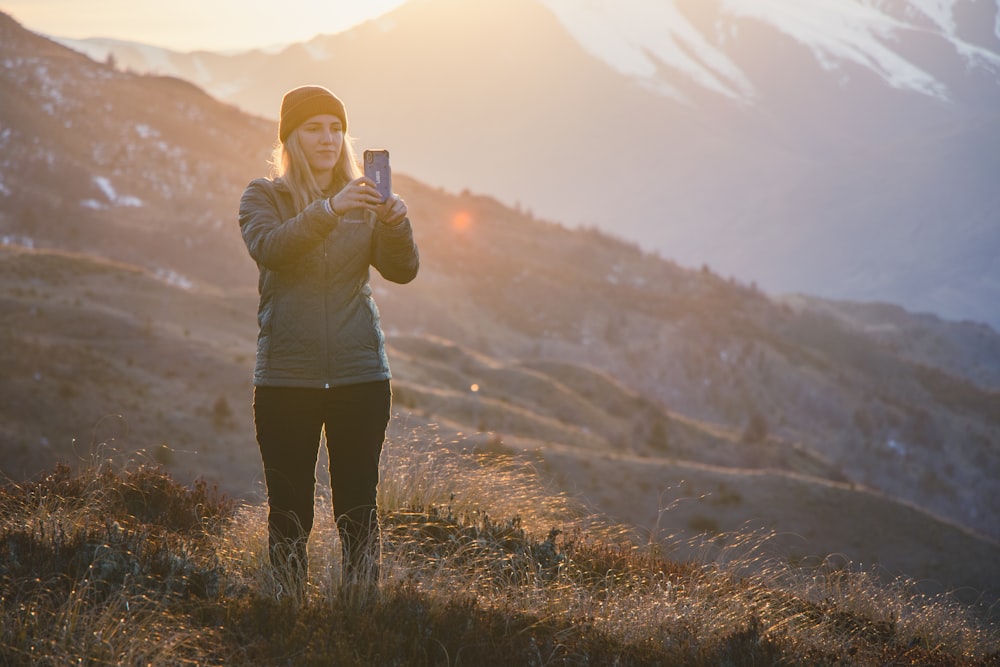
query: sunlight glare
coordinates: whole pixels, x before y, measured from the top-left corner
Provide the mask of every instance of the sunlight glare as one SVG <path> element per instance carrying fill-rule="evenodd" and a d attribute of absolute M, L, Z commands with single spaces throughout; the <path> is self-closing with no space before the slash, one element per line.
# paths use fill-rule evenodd
<path fill-rule="evenodd" d="M 136 2 L 131 0 L 0 0 L 1 9 L 32 30 L 59 37 L 82 39 L 96 37 L 120 39 L 180 51 L 206 50 L 217 51 L 238 51 L 307 41 L 319 34 L 336 34 L 360 23 L 380 16 L 402 5 L 405 0 L 367 0 L 363 3 L 344 0 L 291 0 L 281 3 L 234 0 L 175 0 L 169 3 Z"/>
<path fill-rule="evenodd" d="M 457 232 L 464 232 L 472 225 L 472 216 L 468 211 L 460 210 L 453 215 L 451 223 L 453 229 Z"/>

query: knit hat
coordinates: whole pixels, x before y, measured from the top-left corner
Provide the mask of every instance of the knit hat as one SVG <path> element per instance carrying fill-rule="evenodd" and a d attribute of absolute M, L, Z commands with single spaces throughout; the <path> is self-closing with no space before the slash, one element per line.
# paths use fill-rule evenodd
<path fill-rule="evenodd" d="M 297 87 L 287 92 L 283 97 L 280 110 L 279 133 L 280 141 L 284 142 L 293 130 L 312 116 L 323 114 L 329 114 L 337 116 L 341 119 L 346 134 L 347 128 L 347 120 L 345 106 L 331 91 L 324 87 L 312 85 Z"/>

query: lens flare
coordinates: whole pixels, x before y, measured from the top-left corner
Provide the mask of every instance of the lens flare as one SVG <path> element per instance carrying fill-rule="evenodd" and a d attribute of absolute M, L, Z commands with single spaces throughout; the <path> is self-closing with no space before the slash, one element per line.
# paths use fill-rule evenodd
<path fill-rule="evenodd" d="M 472 215 L 468 212 L 463 210 L 455 213 L 452 218 L 451 222 L 453 230 L 460 232 L 466 231 L 472 225 Z"/>

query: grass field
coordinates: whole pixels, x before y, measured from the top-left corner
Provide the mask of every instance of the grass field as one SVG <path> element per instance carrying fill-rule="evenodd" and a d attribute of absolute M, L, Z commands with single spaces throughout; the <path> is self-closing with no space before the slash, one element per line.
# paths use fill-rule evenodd
<path fill-rule="evenodd" d="M 328 493 L 318 494 L 318 521 L 311 539 L 308 584 L 303 593 L 290 594 L 266 564 L 264 506 L 237 503 L 202 483 L 184 487 L 153 466 L 98 458 L 78 471 L 58 466 L 40 481 L 5 485 L 0 493 L 0 656 L 4 665 L 397 665 L 1000 665 L 1000 629 L 948 598 L 919 596 L 904 579 L 887 586 L 865 571 L 825 566 L 803 569 L 763 558 L 758 534 L 732 535 L 726 548 L 681 562 L 668 560 L 659 549 L 630 541 L 625 530 L 584 513 L 568 497 L 548 491 L 531 469 L 500 454 L 454 454 L 425 434 L 388 448 L 380 491 L 383 549 L 382 577 L 377 588 L 343 588 L 338 581 L 339 551 Z"/>

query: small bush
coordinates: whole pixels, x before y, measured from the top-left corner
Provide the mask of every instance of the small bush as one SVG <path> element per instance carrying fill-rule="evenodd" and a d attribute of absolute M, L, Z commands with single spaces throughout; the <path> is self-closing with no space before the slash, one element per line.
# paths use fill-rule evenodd
<path fill-rule="evenodd" d="M 719 532 L 718 522 L 713 518 L 702 515 L 698 515 L 691 518 L 688 523 L 688 527 L 693 531 L 697 533 L 709 533 L 714 534 Z"/>

